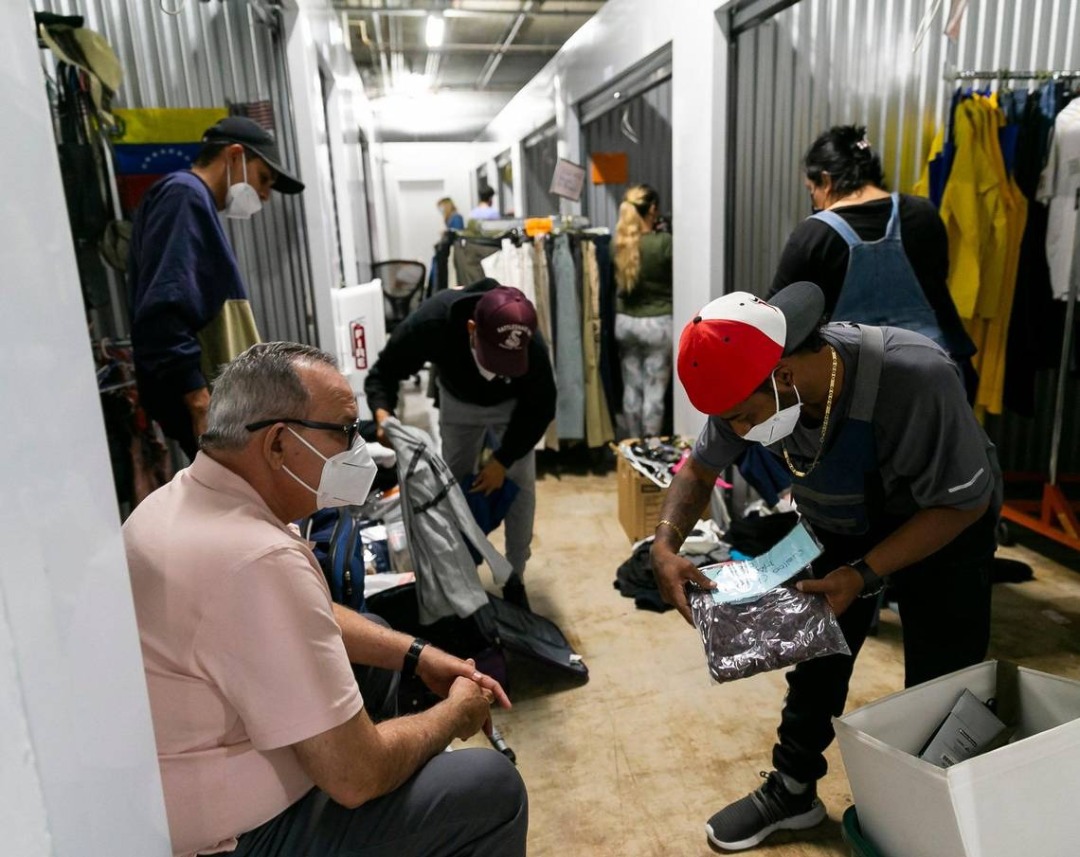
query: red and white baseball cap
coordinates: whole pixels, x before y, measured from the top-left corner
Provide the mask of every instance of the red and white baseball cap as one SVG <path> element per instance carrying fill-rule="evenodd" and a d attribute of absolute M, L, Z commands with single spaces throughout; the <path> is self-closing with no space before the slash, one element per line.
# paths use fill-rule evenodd
<path fill-rule="evenodd" d="M 680 339 L 677 366 L 679 378 L 691 402 L 698 411 L 711 415 L 724 413 L 750 396 L 770 375 L 781 358 L 797 349 L 821 323 L 824 310 L 824 297 L 818 285 L 806 281 L 790 284 L 767 301 L 745 292 L 733 292 L 711 301 L 684 329 Z"/>

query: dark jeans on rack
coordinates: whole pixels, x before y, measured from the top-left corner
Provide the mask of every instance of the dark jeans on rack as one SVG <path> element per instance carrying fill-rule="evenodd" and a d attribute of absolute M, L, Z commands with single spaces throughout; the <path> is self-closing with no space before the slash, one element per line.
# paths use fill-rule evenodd
<path fill-rule="evenodd" d="M 997 514 L 989 513 L 971 527 L 973 537 L 988 529 L 984 538 L 964 538 L 966 544 L 981 544 L 983 548 L 965 552 L 946 549 L 887 578 L 898 603 L 903 630 L 906 688 L 980 662 L 985 658 L 989 640 L 991 591 L 990 568 L 993 552 L 993 528 Z M 828 772 L 823 753 L 835 736 L 830 718 L 842 715 L 855 660 L 865 640 L 875 611 L 876 599 L 857 599 L 838 620 L 852 655 L 832 655 L 800 663 L 787 673 L 788 690 L 773 752 L 773 767 L 799 782 L 817 781 Z M 827 545 L 826 554 L 815 565 L 815 576 L 821 576 L 863 553 L 845 547 L 841 539 Z"/>

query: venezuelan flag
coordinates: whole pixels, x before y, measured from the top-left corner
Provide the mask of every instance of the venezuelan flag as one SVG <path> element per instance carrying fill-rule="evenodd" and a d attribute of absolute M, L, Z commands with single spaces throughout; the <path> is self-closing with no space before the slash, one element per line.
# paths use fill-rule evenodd
<path fill-rule="evenodd" d="M 118 123 L 113 146 L 118 186 L 124 213 L 129 216 L 133 213 L 146 190 L 165 174 L 190 167 L 200 148 L 203 133 L 230 113 L 226 107 L 212 108 L 146 108 L 113 110 Z"/>

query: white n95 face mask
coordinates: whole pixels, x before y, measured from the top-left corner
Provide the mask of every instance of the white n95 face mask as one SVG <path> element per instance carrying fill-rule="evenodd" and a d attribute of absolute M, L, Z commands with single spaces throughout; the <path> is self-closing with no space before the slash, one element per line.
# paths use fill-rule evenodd
<path fill-rule="evenodd" d="M 246 181 L 246 155 L 242 154 L 243 172 L 244 180 L 235 184 L 231 184 L 231 171 L 227 163 L 227 180 L 229 184 L 224 212 L 226 217 L 234 219 L 249 219 L 261 210 L 262 202 L 255 188 Z"/>
<path fill-rule="evenodd" d="M 328 458 L 320 453 L 316 448 L 290 427 L 292 433 L 306 446 L 325 461 L 317 489 L 311 487 L 285 466 L 285 471 L 295 480 L 316 495 L 317 505 L 320 509 L 363 504 L 366 500 L 378 469 L 361 437 L 357 437 L 351 448 Z"/>
<path fill-rule="evenodd" d="M 754 426 L 743 435 L 744 440 L 769 446 L 789 436 L 794 430 L 798 422 L 801 410 L 801 397 L 793 384 L 797 398 L 797 403 L 781 410 L 775 375 L 771 376 L 777 410 L 775 414 L 766 420 Z"/>

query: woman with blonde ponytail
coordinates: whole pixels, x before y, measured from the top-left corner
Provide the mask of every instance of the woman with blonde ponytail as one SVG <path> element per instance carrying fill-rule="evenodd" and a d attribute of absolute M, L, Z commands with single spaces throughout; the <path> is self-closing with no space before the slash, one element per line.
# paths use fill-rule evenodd
<path fill-rule="evenodd" d="M 672 343 L 672 235 L 655 229 L 659 214 L 659 200 L 656 189 L 642 183 L 629 188 L 621 202 L 614 241 L 614 260 L 617 295 L 615 334 L 619 346 L 623 385 L 623 415 L 627 435 L 633 437 L 655 436 L 661 433 L 665 414 L 665 396 L 671 373 Z"/>

